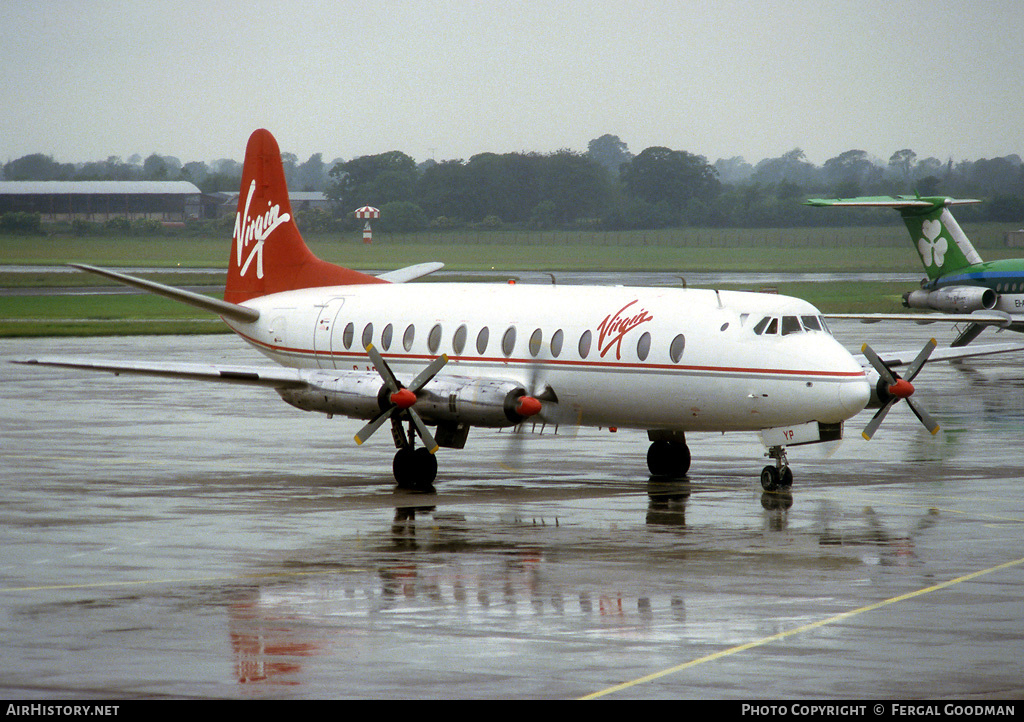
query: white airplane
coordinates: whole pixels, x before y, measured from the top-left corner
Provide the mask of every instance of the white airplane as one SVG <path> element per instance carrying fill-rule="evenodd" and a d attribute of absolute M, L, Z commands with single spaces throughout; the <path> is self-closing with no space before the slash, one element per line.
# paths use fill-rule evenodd
<path fill-rule="evenodd" d="M 298 409 L 367 420 L 354 439 L 360 445 L 388 421 L 396 449 L 392 471 L 400 488 L 430 489 L 436 476 L 438 447 L 463 448 L 471 427 L 507 428 L 526 422 L 644 429 L 649 435 L 648 467 L 655 477 L 680 477 L 690 468 L 687 432 L 758 431 L 773 462 L 762 469 L 761 484 L 769 490 L 793 484 L 786 446 L 840 439 L 844 422 L 869 405 L 880 408 L 864 433 L 871 436 L 893 404 L 903 399 L 933 433 L 938 425 L 911 399 L 912 381 L 935 348 L 934 340 L 917 355 L 879 357 L 866 346 L 863 366 L 831 335 L 819 311 L 806 301 L 781 295 L 678 288 L 607 287 L 445 283 L 407 284 L 443 265 L 427 263 L 372 277 L 316 258 L 302 240 L 290 208 L 278 144 L 267 130 L 256 130 L 248 142 L 224 301 L 84 264 L 76 267 L 217 313 L 233 331 L 280 366 L 258 367 L 49 358 L 18 361 L 24 363 L 271 387 Z M 952 358 L 1024 349 L 1024 345 L 1003 345 L 942 351 L 935 357 Z M 904 380 L 891 369 L 909 364 Z"/>

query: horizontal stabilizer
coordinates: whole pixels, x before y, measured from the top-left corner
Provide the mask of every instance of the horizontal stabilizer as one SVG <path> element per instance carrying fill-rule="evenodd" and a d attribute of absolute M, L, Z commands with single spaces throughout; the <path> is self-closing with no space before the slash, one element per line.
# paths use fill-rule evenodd
<path fill-rule="evenodd" d="M 977 199 L 957 199 L 946 197 L 892 196 L 879 196 L 877 197 L 860 197 L 844 199 L 809 199 L 803 204 L 816 207 L 881 207 L 897 209 L 910 209 L 939 208 L 945 206 L 982 203 Z"/>
<path fill-rule="evenodd" d="M 260 317 L 259 310 L 217 299 L 212 297 L 114 271 L 85 264 L 68 264 L 75 268 L 92 273 L 159 295 L 211 312 L 232 320 L 250 323 L 255 322 Z"/>
<path fill-rule="evenodd" d="M 404 283 L 425 276 L 438 270 L 444 267 L 444 263 L 440 262 L 427 262 L 406 267 L 383 273 L 376 276 L 379 279 L 394 283 Z"/>
<path fill-rule="evenodd" d="M 41 358 L 13 360 L 17 364 L 59 367 L 122 374 L 130 374 L 189 380 L 210 381 L 275 388 L 301 388 L 309 385 L 300 370 L 291 368 L 256 367 L 184 363 L 130 362 L 97 359 L 53 357 L 39 357 Z"/>

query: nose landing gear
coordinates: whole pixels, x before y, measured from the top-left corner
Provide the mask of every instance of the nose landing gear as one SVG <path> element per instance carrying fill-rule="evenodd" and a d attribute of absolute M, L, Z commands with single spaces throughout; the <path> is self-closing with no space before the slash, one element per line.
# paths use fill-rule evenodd
<path fill-rule="evenodd" d="M 793 486 L 793 471 L 789 468 L 784 446 L 771 446 L 768 451 L 767 457 L 775 460 L 775 466 L 768 465 L 763 468 L 760 478 L 762 487 L 765 491 L 774 491 Z"/>

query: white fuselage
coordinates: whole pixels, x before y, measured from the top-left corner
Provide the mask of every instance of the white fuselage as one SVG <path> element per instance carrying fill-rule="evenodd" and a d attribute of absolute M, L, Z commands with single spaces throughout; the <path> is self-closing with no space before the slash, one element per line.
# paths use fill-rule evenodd
<path fill-rule="evenodd" d="M 545 420 L 594 426 L 707 431 L 756 430 L 806 422 L 839 423 L 861 411 L 869 399 L 869 385 L 861 365 L 825 330 L 818 311 L 805 301 L 779 295 L 690 289 L 500 284 L 413 283 L 356 285 L 291 291 L 256 298 L 244 304 L 261 311 L 255 323 L 229 322 L 233 329 L 263 353 L 283 365 L 291 367 L 374 371 L 364 346 L 371 342 L 405 384 L 441 353 L 450 356 L 442 375 L 514 381 L 534 394 L 549 386 L 557 396 L 557 404 L 547 404 Z M 776 323 L 756 328 L 768 316 Z M 805 319 L 794 331 L 791 319 Z"/>

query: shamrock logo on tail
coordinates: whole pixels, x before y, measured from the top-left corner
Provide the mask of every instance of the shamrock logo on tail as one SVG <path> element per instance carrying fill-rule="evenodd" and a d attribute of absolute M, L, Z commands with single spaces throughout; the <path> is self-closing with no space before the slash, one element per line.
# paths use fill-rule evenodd
<path fill-rule="evenodd" d="M 918 250 L 926 267 L 933 264 L 938 267 L 942 266 L 948 246 L 947 240 L 941 236 L 942 228 L 941 222 L 937 220 L 925 220 L 922 225 L 922 233 L 924 237 L 918 240 Z"/>

